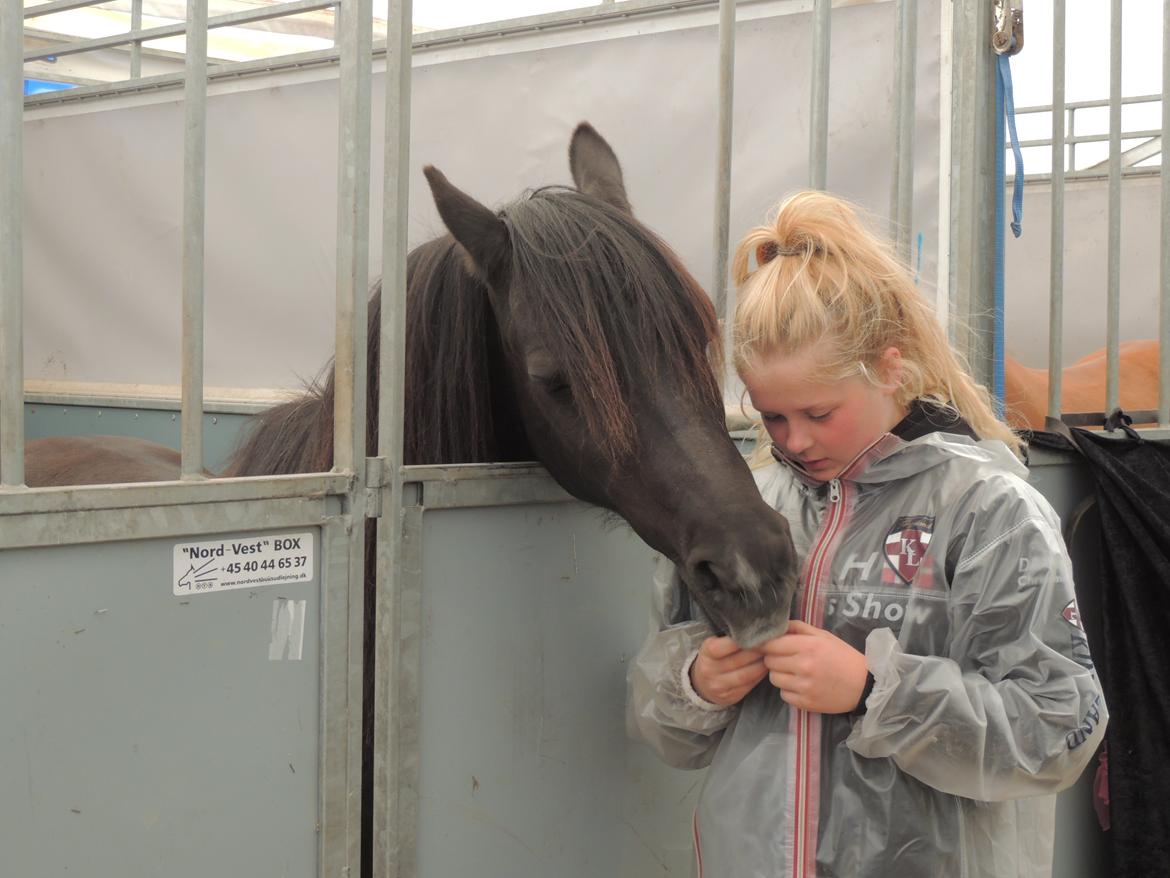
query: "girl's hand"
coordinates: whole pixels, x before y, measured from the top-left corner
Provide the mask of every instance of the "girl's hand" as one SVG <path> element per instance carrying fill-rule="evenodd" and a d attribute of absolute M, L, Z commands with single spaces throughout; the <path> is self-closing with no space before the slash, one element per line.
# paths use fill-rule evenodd
<path fill-rule="evenodd" d="M 831 714 L 849 712 L 857 706 L 865 686 L 867 667 L 864 654 L 829 632 L 793 619 L 785 634 L 765 643 L 761 647 L 771 683 L 781 691 L 782 698 L 793 706 L 806 711 Z"/>
<path fill-rule="evenodd" d="M 702 642 L 698 655 L 690 669 L 691 682 L 697 694 L 709 702 L 723 706 L 733 705 L 742 700 L 768 673 L 759 650 L 743 650 L 728 637 L 711 637 Z"/>

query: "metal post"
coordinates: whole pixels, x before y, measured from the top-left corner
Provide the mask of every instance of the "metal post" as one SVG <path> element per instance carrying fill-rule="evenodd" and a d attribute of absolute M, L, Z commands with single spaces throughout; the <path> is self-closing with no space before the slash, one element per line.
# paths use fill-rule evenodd
<path fill-rule="evenodd" d="M 379 376 L 379 456 L 383 462 L 383 506 L 378 528 L 375 658 L 374 759 L 373 874 L 390 878 L 417 874 L 418 768 L 418 737 L 419 612 L 413 591 L 407 587 L 406 555 L 407 525 L 403 515 L 404 412 L 407 236 L 410 159 L 412 0 L 392 0 L 389 8 L 385 84 L 385 144 L 384 159 L 382 316 Z"/>
<path fill-rule="evenodd" d="M 1106 341 L 1107 361 L 1105 413 L 1112 412 L 1118 405 L 1119 395 L 1120 351 L 1119 345 L 1120 325 L 1120 280 L 1121 258 L 1120 248 L 1121 196 L 1121 104 L 1122 0 L 1111 0 L 1110 50 L 1110 135 L 1108 209 L 1107 337 Z"/>
<path fill-rule="evenodd" d="M 731 151 L 734 70 L 735 0 L 719 0 L 719 47 L 717 149 L 715 221 L 715 259 L 713 285 L 714 298 L 717 316 L 723 322 L 725 334 L 730 324 L 730 306 L 728 302 L 727 275 L 729 248 Z"/>
<path fill-rule="evenodd" d="M 1160 384 L 1158 424 L 1162 427 L 1170 427 L 1170 221 L 1167 217 L 1167 212 L 1170 208 L 1170 164 L 1167 160 L 1167 146 L 1170 142 L 1170 114 L 1166 110 L 1167 95 L 1170 95 L 1170 0 L 1164 0 L 1163 19 L 1163 29 L 1162 148 L 1161 197 L 1160 300 L 1159 322 L 1160 354 Z"/>
<path fill-rule="evenodd" d="M 996 151 L 1004 148 L 995 138 L 995 63 L 991 43 L 993 0 L 956 0 L 954 5 L 951 137 L 952 147 L 950 214 L 951 255 L 948 284 L 957 317 L 952 325 L 955 345 L 967 358 L 977 382 L 991 388 L 993 376 L 994 304 L 994 266 L 993 229 L 996 197 L 995 170 Z"/>
<path fill-rule="evenodd" d="M 372 41 L 372 0 L 346 0 L 341 4 L 340 97 L 338 165 L 338 225 L 337 232 L 335 401 L 334 436 L 334 471 L 363 471 L 366 454 L 365 435 L 366 338 L 367 315 L 370 146 L 370 89 Z"/>
<path fill-rule="evenodd" d="M 1052 168 L 1050 262 L 1050 298 L 1049 343 L 1049 388 L 1047 408 L 1048 418 L 1060 419 L 1062 404 L 1064 273 L 1063 246 L 1064 241 L 1065 151 L 1065 71 L 1066 17 L 1065 0 L 1054 0 L 1053 13 L 1053 79 L 1051 164 Z"/>
<path fill-rule="evenodd" d="M 367 501 L 366 480 L 367 295 L 369 268 L 369 207 L 371 119 L 372 0 L 342 0 L 338 8 L 339 66 L 338 189 L 335 344 L 334 471 L 353 474 L 352 487 L 347 496 L 349 593 L 349 668 L 363 668 L 363 647 Z M 360 863 L 361 794 L 339 805 L 347 811 L 325 822 L 346 837 L 327 839 L 320 849 L 323 858 L 328 850 L 345 850 L 345 864 Z M 361 669 L 349 675 L 347 694 L 348 740 L 362 740 L 363 706 L 363 682 Z M 348 790 L 361 790 L 362 753 L 349 751 L 346 768 Z M 356 874 L 354 869 L 321 859 L 321 875 Z"/>
<path fill-rule="evenodd" d="M 0 486 L 19 486 L 24 484 L 23 305 L 22 229 L 23 211 L 23 66 L 22 62 L 23 18 L 21 6 L 13 2 L 0 2 L 0 370 Z"/>
<path fill-rule="evenodd" d="M 831 0 L 815 0 L 813 15 L 810 115 L 809 150 L 809 189 L 825 190 L 827 174 L 828 122 L 828 108 L 830 77 Z"/>
<path fill-rule="evenodd" d="M 141 77 L 141 61 L 142 45 L 141 41 L 137 40 L 131 45 L 130 56 L 130 78 L 135 79 Z M 131 0 L 131 20 L 130 27 L 131 31 L 139 31 L 142 26 L 142 0 Z"/>
<path fill-rule="evenodd" d="M 894 98 L 894 164 L 890 206 L 891 238 L 894 242 L 897 255 L 907 265 L 910 260 L 910 237 L 912 222 L 913 168 L 916 85 L 916 50 L 917 0 L 896 0 L 896 17 L 898 32 L 895 37 Z"/>
<path fill-rule="evenodd" d="M 203 370 L 205 189 L 206 155 L 207 37 L 208 0 L 189 0 L 187 10 L 184 107 L 185 120 L 183 211 L 182 332 L 181 477 L 188 480 L 203 478 Z"/>

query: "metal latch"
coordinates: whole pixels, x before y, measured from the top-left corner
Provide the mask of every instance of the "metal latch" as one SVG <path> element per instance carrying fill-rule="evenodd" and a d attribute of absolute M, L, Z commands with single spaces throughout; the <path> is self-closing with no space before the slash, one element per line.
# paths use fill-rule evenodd
<path fill-rule="evenodd" d="M 994 0 L 995 30 L 992 37 L 992 47 L 998 55 L 1015 55 L 1022 49 L 1024 42 L 1022 0 Z"/>

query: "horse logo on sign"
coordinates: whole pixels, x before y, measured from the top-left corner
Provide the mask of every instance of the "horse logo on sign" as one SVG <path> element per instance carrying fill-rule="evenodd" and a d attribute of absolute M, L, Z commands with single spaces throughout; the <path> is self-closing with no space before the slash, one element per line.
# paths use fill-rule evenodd
<path fill-rule="evenodd" d="M 884 545 L 884 556 L 889 566 L 905 585 L 910 586 L 917 575 L 923 558 L 929 545 L 935 520 L 933 516 L 913 515 L 898 518 L 888 533 Z"/>

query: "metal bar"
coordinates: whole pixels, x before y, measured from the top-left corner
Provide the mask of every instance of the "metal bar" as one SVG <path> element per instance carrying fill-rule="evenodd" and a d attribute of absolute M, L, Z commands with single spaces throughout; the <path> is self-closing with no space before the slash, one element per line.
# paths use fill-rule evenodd
<path fill-rule="evenodd" d="M 1108 107 L 1112 104 L 1109 99 L 1066 102 L 1064 108 L 1071 110 Z M 1123 96 L 1120 102 L 1123 105 L 1130 105 L 1142 103 L 1161 103 L 1161 95 L 1154 95 L 1132 96 Z M 1015 109 L 1017 117 L 1026 114 L 1042 113 L 1051 112 L 1053 105 L 1036 105 L 1028 107 Z"/>
<path fill-rule="evenodd" d="M 0 2 L 0 368 L 3 372 L 0 382 L 0 487 L 19 486 L 24 483 L 23 330 L 23 275 L 22 252 L 23 191 L 23 72 L 20 56 L 23 34 L 23 19 L 18 14 L 19 6 L 11 2 Z"/>
<path fill-rule="evenodd" d="M 144 42 L 187 33 L 189 24 L 178 23 L 145 29 L 133 30 L 111 36 L 75 42 L 61 43 L 23 53 L 25 62 L 114 47 L 136 42 Z M 285 17 L 335 6 L 338 0 L 293 0 L 260 9 L 226 14 L 207 19 L 206 30 Z"/>
<path fill-rule="evenodd" d="M 418 636 L 410 596 L 418 591 L 418 563 L 407 562 L 408 547 L 419 543 L 417 532 L 413 541 L 403 511 L 404 420 L 407 275 L 406 271 L 410 161 L 412 30 L 412 0 L 392 0 L 389 7 L 385 84 L 385 108 L 381 315 L 379 379 L 379 456 L 384 465 L 382 483 L 383 513 L 378 522 L 376 607 L 374 737 L 373 873 L 384 876 L 404 876 L 417 874 L 418 770 L 417 747 Z"/>
<path fill-rule="evenodd" d="M 994 322 L 994 259 L 993 236 L 996 192 L 995 167 L 997 150 L 1004 148 L 995 138 L 994 57 L 991 45 L 992 0 L 966 0 L 954 3 L 953 36 L 954 41 L 951 120 L 954 149 L 951 171 L 951 255 L 949 284 L 957 318 L 952 323 L 954 343 L 966 357 L 977 381 L 987 387 L 992 387 Z"/>
<path fill-rule="evenodd" d="M 1160 137 L 1162 133 L 1160 129 L 1145 129 L 1134 131 L 1123 131 L 1123 139 L 1127 140 L 1140 139 L 1151 139 Z M 1066 137 L 1065 144 L 1075 144 L 1095 142 L 1108 142 L 1111 138 L 1111 133 L 1092 135 L 1084 135 L 1073 137 Z M 1050 146 L 1052 142 L 1051 137 L 1018 142 L 1021 148 Z"/>
<path fill-rule="evenodd" d="M 1120 366 L 1120 314 L 1121 232 L 1121 144 L 1122 0 L 1111 0 L 1110 49 L 1110 140 L 1108 218 L 1107 324 L 1106 341 L 1107 359 L 1105 413 L 1111 412 L 1118 406 Z"/>
<path fill-rule="evenodd" d="M 108 0 L 53 0 L 49 2 L 23 8 L 23 18 L 30 18 L 43 16 L 59 12 L 97 5 Z"/>
<path fill-rule="evenodd" d="M 1050 241 L 1050 303 L 1049 326 L 1049 388 L 1047 408 L 1048 417 L 1058 419 L 1062 410 L 1063 374 L 1064 261 L 1063 257 L 1064 235 L 1065 158 L 1064 154 L 1066 13 L 1065 0 L 1054 0 L 1053 13 L 1053 72 L 1051 230 Z"/>
<path fill-rule="evenodd" d="M 894 163 L 890 206 L 891 238 L 895 245 L 895 252 L 904 264 L 909 264 L 912 217 L 914 134 L 916 86 L 916 62 L 917 0 L 896 0 L 896 22 L 894 74 Z"/>
<path fill-rule="evenodd" d="M 360 851 L 352 841 L 360 836 L 360 818 L 352 804 L 361 799 L 362 708 L 363 577 L 361 568 L 353 569 L 350 542 L 351 521 L 345 515 L 332 518 L 322 532 L 321 593 L 321 707 L 322 757 L 319 761 L 318 776 L 322 842 L 320 846 L 319 876 L 359 876 Z"/>
<path fill-rule="evenodd" d="M 138 80 L 107 83 L 33 95 L 26 99 L 25 106 L 29 109 L 95 100 L 122 95 L 162 91 L 184 85 L 184 76 L 180 73 L 167 73 L 142 78 Z M 338 62 L 338 51 L 334 49 L 325 49 L 293 56 L 283 56 L 278 59 L 262 59 L 255 61 L 216 65 L 208 71 L 208 82 L 242 79 L 247 76 L 333 65 Z"/>
<path fill-rule="evenodd" d="M 1170 427 L 1170 219 L 1166 216 L 1170 207 L 1170 164 L 1164 151 L 1161 162 L 1161 239 L 1160 243 L 1159 352 L 1159 387 L 1158 424 L 1163 427 Z M 1163 15 L 1163 39 L 1162 136 L 1163 145 L 1170 144 L 1170 115 L 1166 108 L 1166 95 L 1170 94 L 1170 0 L 1164 0 Z"/>
<path fill-rule="evenodd" d="M 714 244 L 715 256 L 712 287 L 717 316 L 723 323 L 725 336 L 730 330 L 730 306 L 728 302 L 727 273 L 729 251 L 731 151 L 734 91 L 735 0 L 720 0 L 718 33 L 719 37 L 717 149 Z"/>
<path fill-rule="evenodd" d="M 1076 172 L 1076 145 L 1075 141 L 1069 144 L 1068 170 L 1071 172 Z M 1069 106 L 1068 129 L 1068 135 L 1075 137 L 1076 128 L 1075 121 L 1075 113 L 1077 108 Z"/>
<path fill-rule="evenodd" d="M 1077 181 L 1100 181 L 1108 179 L 1108 173 L 1089 170 L 1088 169 L 1076 172 L 1066 171 L 1064 177 L 1066 183 Z M 1160 175 L 1160 170 L 1159 166 L 1149 167 L 1142 167 L 1122 168 L 1122 179 L 1130 179 Z M 1051 182 L 1051 173 L 1036 173 L 1034 174 L 1025 174 L 1024 179 L 1025 183 Z M 1012 181 L 1015 176 L 1009 175 L 1006 180 Z"/>
<path fill-rule="evenodd" d="M 809 155 L 809 188 L 819 190 L 826 189 L 828 138 L 828 107 L 830 83 L 831 12 L 832 8 L 831 0 L 815 0 L 813 16 L 810 112 Z"/>
<path fill-rule="evenodd" d="M 938 195 L 937 224 L 938 231 L 936 287 L 934 296 L 936 313 L 941 324 L 946 328 L 949 340 L 953 340 L 951 313 L 952 309 L 951 264 L 952 229 L 950 200 L 952 196 L 951 182 L 952 160 L 957 146 L 952 139 L 952 86 L 954 75 L 954 49 L 952 0 L 943 0 L 940 13 L 939 56 L 939 124 Z"/>
<path fill-rule="evenodd" d="M 9 516 L 74 510 L 108 510 L 137 507 L 157 507 L 218 502 L 281 499 L 290 497 L 343 495 L 351 489 L 351 477 L 336 474 L 298 475 L 289 476 L 249 477 L 188 482 L 177 481 L 142 484 L 76 486 L 61 488 L 30 488 L 18 493 L 0 494 L 0 521 L 6 521 Z"/>
<path fill-rule="evenodd" d="M 181 425 L 182 479 L 193 480 L 203 478 L 203 355 L 204 294 L 204 245 L 206 194 L 205 181 L 206 171 L 207 27 L 207 0 L 188 0 L 188 33 L 185 57 L 186 85 L 184 99 L 185 122 L 183 209 L 182 326 L 182 390 Z"/>
<path fill-rule="evenodd" d="M 365 438 L 366 406 L 366 359 L 369 228 L 370 117 L 372 8 L 370 0 L 358 0 L 342 4 L 341 53 L 339 89 L 337 262 L 336 289 L 337 300 L 334 433 L 334 470 L 363 472 L 367 452 Z"/>
<path fill-rule="evenodd" d="M 349 667 L 363 667 L 364 635 L 367 492 L 366 485 L 367 294 L 369 265 L 369 204 L 371 128 L 372 0 L 348 0 L 340 5 L 339 47 L 338 184 L 336 303 L 335 405 L 333 415 L 333 471 L 353 474 L 354 486 L 347 499 L 350 614 Z M 361 794 L 335 805 L 340 812 L 327 815 L 327 833 L 320 848 L 319 875 L 354 874 L 361 861 Z M 362 675 L 350 674 L 348 690 L 350 739 L 362 740 L 364 716 Z M 347 760 L 348 789 L 361 790 L 362 755 L 360 746 Z M 345 869 L 336 869 L 338 852 L 343 851 Z"/>
<path fill-rule="evenodd" d="M 341 507 L 336 501 L 317 497 L 294 497 L 278 502 L 217 502 L 197 506 L 181 505 L 162 508 L 121 508 L 114 510 L 72 510 L 6 517 L 0 536 L 0 549 L 23 547 L 70 545 L 144 539 L 175 535 L 192 536 L 197 534 L 322 525 L 330 514 L 337 515 Z"/>
<path fill-rule="evenodd" d="M 136 40 L 131 44 L 130 67 L 130 78 L 135 79 L 140 78 L 141 72 L 142 40 Z M 142 22 L 142 0 L 131 0 L 131 19 L 130 28 L 132 32 L 141 30 Z"/>

